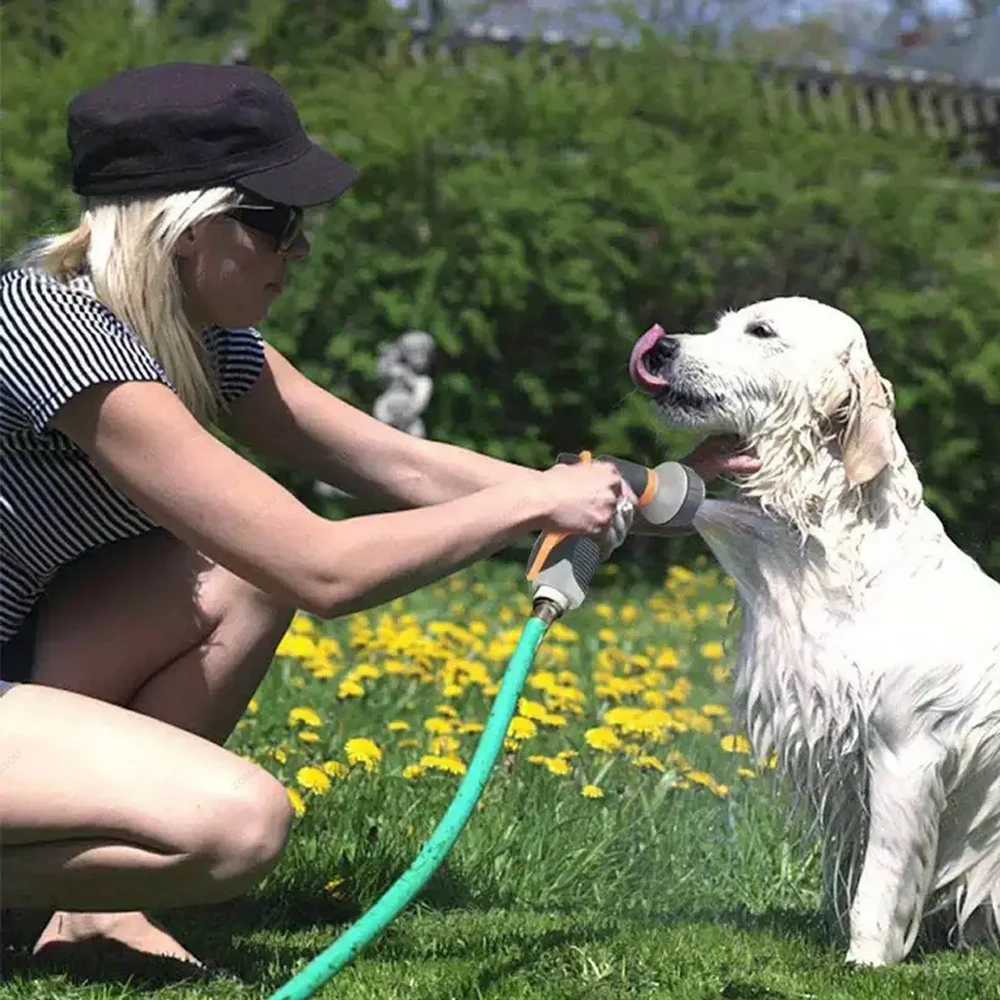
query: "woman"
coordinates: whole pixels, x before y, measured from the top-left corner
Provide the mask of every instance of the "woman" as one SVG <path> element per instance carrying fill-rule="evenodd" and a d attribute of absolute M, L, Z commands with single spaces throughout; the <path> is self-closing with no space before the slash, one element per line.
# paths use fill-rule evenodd
<path fill-rule="evenodd" d="M 302 208 L 331 202 L 352 185 L 357 172 L 307 139 L 290 99 L 269 75 L 247 67 L 171 64 L 131 70 L 79 95 L 70 104 L 68 133 L 75 191 L 85 199 L 78 229 L 40 242 L 0 278 L 3 365 L 0 423 L 3 439 L 0 750 L 3 906 L 55 911 L 36 944 L 36 952 L 109 938 L 138 951 L 196 960 L 140 911 L 223 900 L 245 892 L 276 864 L 288 832 L 291 809 L 283 787 L 266 772 L 221 748 L 265 673 L 296 607 L 330 619 L 406 594 L 537 530 L 595 534 L 609 552 L 628 531 L 628 491 L 608 464 L 530 470 L 445 444 L 409 437 L 351 407 L 306 379 L 255 331 L 284 284 L 287 267 L 310 253 L 301 228 Z M 213 435 L 212 426 L 317 478 L 405 510 L 335 522 L 318 516 Z M 742 460 L 712 443 L 689 458 L 706 477 L 739 469 Z"/>

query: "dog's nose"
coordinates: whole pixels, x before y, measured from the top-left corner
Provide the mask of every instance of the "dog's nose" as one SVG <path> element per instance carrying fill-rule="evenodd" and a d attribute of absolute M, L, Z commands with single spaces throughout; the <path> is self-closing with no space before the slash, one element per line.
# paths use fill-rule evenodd
<path fill-rule="evenodd" d="M 645 333 L 635 345 L 630 361 L 630 374 L 637 387 L 650 394 L 655 395 L 663 391 L 667 385 L 667 377 L 672 361 L 679 351 L 679 344 L 675 337 L 665 335 L 657 324 Z"/>
<path fill-rule="evenodd" d="M 644 359 L 649 370 L 654 374 L 660 374 L 677 355 L 679 348 L 679 343 L 675 337 L 664 335 L 654 342 L 646 354 Z"/>

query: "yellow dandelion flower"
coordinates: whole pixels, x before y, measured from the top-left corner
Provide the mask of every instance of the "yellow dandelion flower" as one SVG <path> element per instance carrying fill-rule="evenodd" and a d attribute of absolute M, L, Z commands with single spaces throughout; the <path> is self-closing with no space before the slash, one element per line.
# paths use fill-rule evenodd
<path fill-rule="evenodd" d="M 295 789 L 290 787 L 286 787 L 286 792 L 295 814 L 300 817 L 305 813 L 306 809 L 304 801 L 300 793 Z"/>
<path fill-rule="evenodd" d="M 433 755 L 447 755 L 453 753 L 459 749 L 461 745 L 460 741 L 456 737 L 449 735 L 433 736 L 429 743 L 428 750 Z"/>
<path fill-rule="evenodd" d="M 519 716 L 515 716 L 511 721 L 507 730 L 507 736 L 512 739 L 517 740 L 525 740 L 534 737 L 537 733 L 537 726 L 532 720 Z"/>
<path fill-rule="evenodd" d="M 591 728 L 587 730 L 584 737 L 587 744 L 594 749 L 606 752 L 613 752 L 620 747 L 621 741 L 614 731 L 608 726 Z"/>
<path fill-rule="evenodd" d="M 403 767 L 402 776 L 408 780 L 412 780 L 418 777 L 423 773 L 424 769 L 420 764 L 410 764 Z"/>
<path fill-rule="evenodd" d="M 338 686 L 337 697 L 342 700 L 355 697 L 359 698 L 364 696 L 365 690 L 361 684 L 351 679 L 344 679 Z"/>
<path fill-rule="evenodd" d="M 681 664 L 677 652 L 672 648 L 668 647 L 660 651 L 655 660 L 655 667 L 663 669 L 676 669 Z"/>
<path fill-rule="evenodd" d="M 387 727 L 391 732 L 399 732 L 408 731 L 410 727 L 409 723 L 403 720 L 396 719 L 388 722 Z"/>
<path fill-rule="evenodd" d="M 642 710 L 632 706 L 617 706 L 604 713 L 604 724 L 629 732 L 634 731 L 638 720 L 642 715 Z"/>
<path fill-rule="evenodd" d="M 603 628 L 598 630 L 597 637 L 600 641 L 611 644 L 616 642 L 618 638 L 617 633 L 613 630 L 609 628 Z"/>
<path fill-rule="evenodd" d="M 313 730 L 302 730 L 297 733 L 297 737 L 300 741 L 308 743 L 315 743 L 321 741 L 321 736 Z"/>
<path fill-rule="evenodd" d="M 441 756 L 435 755 L 424 755 L 420 761 L 420 765 L 426 769 L 437 770 L 456 775 L 461 775 L 465 774 L 467 769 L 465 763 L 457 757 L 452 755 Z"/>
<path fill-rule="evenodd" d="M 754 769 L 745 767 L 739 767 L 736 772 L 739 777 L 749 780 L 756 779 L 757 773 Z"/>
<path fill-rule="evenodd" d="M 529 758 L 529 762 L 545 766 L 550 773 L 557 776 L 569 776 L 572 772 L 572 766 L 567 760 L 557 757 L 549 757 L 542 755 L 534 755 Z"/>
<path fill-rule="evenodd" d="M 594 608 L 596 614 L 601 618 L 608 620 L 613 619 L 615 615 L 614 607 L 606 603 L 598 603 Z"/>
<path fill-rule="evenodd" d="M 282 638 L 275 652 L 275 657 L 288 657 L 298 659 L 304 659 L 316 654 L 316 645 L 310 636 L 302 634 L 296 634 L 289 631 Z"/>
<path fill-rule="evenodd" d="M 605 793 L 599 786 L 592 784 L 585 784 L 581 790 L 583 797 L 591 799 L 596 799 L 603 798 Z"/>
<path fill-rule="evenodd" d="M 451 732 L 455 726 L 451 719 L 433 716 L 424 721 L 423 726 L 426 731 L 435 734 L 446 734 Z"/>
<path fill-rule="evenodd" d="M 471 721 L 459 724 L 458 732 L 461 734 L 473 734 L 482 732 L 485 728 L 483 724 L 475 721 Z"/>
<path fill-rule="evenodd" d="M 627 604 L 622 607 L 619 613 L 619 617 L 624 624 L 632 624 L 639 616 L 639 611 L 633 604 Z"/>
<path fill-rule="evenodd" d="M 308 726 L 318 726 L 322 724 L 321 716 L 311 707 L 297 707 L 291 709 L 288 715 L 286 724 L 290 727 L 298 723 L 303 723 Z"/>
<path fill-rule="evenodd" d="M 664 764 L 656 758 L 650 755 L 639 755 L 633 762 L 634 766 L 640 769 L 651 770 L 655 770 L 662 773 L 666 770 Z"/>
<path fill-rule="evenodd" d="M 358 764 L 363 765 L 366 771 L 370 772 L 376 769 L 382 758 L 382 751 L 373 740 L 366 738 L 354 738 L 347 741 L 344 748 L 348 761 L 352 766 Z"/>
<path fill-rule="evenodd" d="M 686 773 L 687 780 L 696 784 L 711 788 L 715 786 L 716 782 L 713 776 L 707 772 L 696 770 L 692 770 Z"/>
<path fill-rule="evenodd" d="M 343 779 L 348 775 L 349 771 L 348 767 L 342 762 L 334 760 L 330 760 L 322 763 L 322 770 L 328 775 L 337 779 Z"/>
<path fill-rule="evenodd" d="M 251 698 L 247 705 L 246 711 L 250 714 L 256 714 L 259 709 L 259 701 L 255 698 Z"/>
<path fill-rule="evenodd" d="M 520 716 L 535 721 L 542 721 L 549 714 L 547 709 L 542 704 L 520 696 L 518 703 L 518 712 Z"/>
<path fill-rule="evenodd" d="M 704 643 L 700 648 L 701 655 L 706 659 L 713 660 L 723 659 L 724 653 L 724 648 L 721 642 L 714 641 Z"/>
<path fill-rule="evenodd" d="M 702 707 L 701 712 L 705 717 L 724 717 L 728 715 L 728 711 L 724 706 L 716 704 L 707 704 Z"/>
<path fill-rule="evenodd" d="M 667 702 L 666 694 L 662 691 L 654 690 L 647 690 L 642 693 L 640 697 L 643 703 L 652 708 L 662 709 Z"/>
<path fill-rule="evenodd" d="M 313 635 L 317 633 L 318 629 L 314 620 L 304 613 L 297 610 L 289 626 L 289 631 L 296 634 L 307 635 Z"/>
<path fill-rule="evenodd" d="M 287 754 L 284 748 L 279 747 L 274 749 L 272 756 L 279 764 L 283 764 L 287 762 Z"/>
<path fill-rule="evenodd" d="M 751 747 L 746 737 L 741 734 L 723 736 L 719 743 L 721 747 L 725 752 L 747 754 L 751 753 Z"/>
<path fill-rule="evenodd" d="M 458 714 L 457 710 L 451 704 L 439 704 L 435 710 L 438 715 L 454 719 L 457 718 Z"/>
<path fill-rule="evenodd" d="M 320 768 L 310 765 L 300 768 L 296 773 L 296 780 L 298 784 L 318 794 L 322 794 L 328 791 L 332 785 L 326 773 Z"/>
<path fill-rule="evenodd" d="M 556 621 L 550 627 L 548 631 L 549 638 L 554 642 L 569 643 L 574 643 L 579 641 L 579 635 L 577 632 L 560 621 Z M 530 604 L 525 612 L 530 611 Z"/>
<path fill-rule="evenodd" d="M 568 723 L 564 716 L 548 712 L 545 715 L 540 721 L 545 725 L 557 728 L 563 727 Z"/>
<path fill-rule="evenodd" d="M 550 758 L 546 763 L 546 766 L 551 773 L 558 776 L 569 776 L 572 772 L 572 765 L 568 759 L 561 757 Z"/>
<path fill-rule="evenodd" d="M 686 567 L 681 565 L 672 565 L 668 571 L 668 578 L 670 582 L 679 583 L 685 583 L 693 581 L 695 577 L 694 573 Z"/>
<path fill-rule="evenodd" d="M 338 657 L 342 656 L 342 649 L 340 643 L 334 638 L 327 636 L 322 636 L 317 643 L 317 649 L 320 654 L 325 657 Z"/>
<path fill-rule="evenodd" d="M 727 797 L 729 793 L 729 785 L 718 783 L 710 789 L 719 797 L 723 798 Z"/>

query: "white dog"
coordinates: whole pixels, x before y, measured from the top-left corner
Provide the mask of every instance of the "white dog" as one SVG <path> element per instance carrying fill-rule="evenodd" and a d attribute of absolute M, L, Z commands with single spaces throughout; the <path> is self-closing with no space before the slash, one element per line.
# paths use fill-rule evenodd
<path fill-rule="evenodd" d="M 738 585 L 742 624 L 737 657 L 735 711 L 760 759 L 776 750 L 781 771 L 810 809 L 823 839 L 825 899 L 849 934 L 848 961 L 874 965 L 897 962 L 908 954 L 926 917 L 943 920 L 952 944 L 996 943 L 1000 919 L 1000 587 L 948 538 L 937 516 L 923 503 L 921 482 L 895 427 L 893 387 L 876 372 L 861 327 L 845 313 L 807 298 L 779 298 L 726 314 L 709 334 L 668 336 L 655 326 L 636 343 L 629 366 L 632 377 L 670 424 L 703 431 L 737 433 L 747 441 L 763 465 L 738 483 L 744 502 L 718 508 L 746 530 L 721 530 L 707 511 L 700 529 Z"/>

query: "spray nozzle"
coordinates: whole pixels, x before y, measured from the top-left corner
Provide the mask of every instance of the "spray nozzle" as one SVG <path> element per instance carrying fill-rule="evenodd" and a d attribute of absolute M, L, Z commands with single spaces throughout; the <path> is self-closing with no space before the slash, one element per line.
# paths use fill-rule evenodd
<path fill-rule="evenodd" d="M 527 578 L 534 583 L 534 604 L 536 615 L 541 610 L 554 618 L 582 604 L 601 559 L 600 549 L 593 537 L 546 532 L 539 536 L 528 559 Z M 593 459 L 588 451 L 577 455 L 561 453 L 556 461 L 567 464 L 602 460 L 614 464 L 637 498 L 636 515 L 657 526 L 689 526 L 705 497 L 705 484 L 694 471 L 677 462 L 665 462 L 653 469 L 625 460 L 603 455 Z"/>

